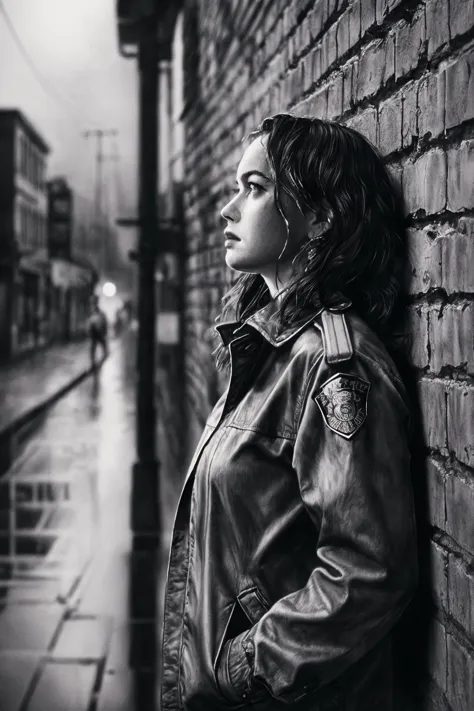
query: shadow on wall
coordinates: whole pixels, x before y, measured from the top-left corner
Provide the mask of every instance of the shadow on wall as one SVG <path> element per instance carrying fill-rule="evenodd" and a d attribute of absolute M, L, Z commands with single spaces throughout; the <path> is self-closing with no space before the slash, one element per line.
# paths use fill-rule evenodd
<path fill-rule="evenodd" d="M 407 363 L 397 364 L 411 401 L 413 424 L 411 452 L 411 474 L 414 493 L 416 522 L 418 535 L 417 543 L 419 567 L 419 584 L 415 595 L 395 631 L 394 638 L 394 651 L 396 702 L 395 711 L 420 711 L 423 707 L 422 700 L 427 692 L 423 687 L 423 680 L 428 679 L 428 662 L 430 627 L 433 611 L 431 600 L 432 579 L 433 575 L 430 566 L 430 546 L 427 522 L 428 518 L 427 510 L 428 506 L 427 494 L 428 478 L 420 405 L 417 390 L 416 376 Z"/>

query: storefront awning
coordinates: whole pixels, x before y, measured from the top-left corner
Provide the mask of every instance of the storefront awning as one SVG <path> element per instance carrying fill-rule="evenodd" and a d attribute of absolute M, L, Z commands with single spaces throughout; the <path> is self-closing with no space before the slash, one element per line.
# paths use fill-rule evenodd
<path fill-rule="evenodd" d="M 87 286 L 92 284 L 94 276 L 92 271 L 66 260 L 58 259 L 51 259 L 51 278 L 53 286 L 64 288 L 64 289 L 82 287 Z"/>

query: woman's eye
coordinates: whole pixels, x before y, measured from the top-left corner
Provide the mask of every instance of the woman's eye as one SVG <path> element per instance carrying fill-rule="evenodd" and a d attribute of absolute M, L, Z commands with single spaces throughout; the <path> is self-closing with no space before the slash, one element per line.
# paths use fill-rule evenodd
<path fill-rule="evenodd" d="M 257 193 L 263 189 L 261 185 L 251 182 L 249 182 L 248 185 L 249 191 L 253 193 Z"/>

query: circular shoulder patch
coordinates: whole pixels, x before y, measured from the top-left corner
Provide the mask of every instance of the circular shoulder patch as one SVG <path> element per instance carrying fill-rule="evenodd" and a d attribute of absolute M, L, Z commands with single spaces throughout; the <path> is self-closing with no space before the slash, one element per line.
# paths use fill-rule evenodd
<path fill-rule="evenodd" d="M 362 426 L 367 416 L 368 393 L 370 388 L 370 383 L 355 375 L 338 373 L 323 384 L 313 398 L 320 408 L 326 425 L 333 431 L 349 440 Z"/>

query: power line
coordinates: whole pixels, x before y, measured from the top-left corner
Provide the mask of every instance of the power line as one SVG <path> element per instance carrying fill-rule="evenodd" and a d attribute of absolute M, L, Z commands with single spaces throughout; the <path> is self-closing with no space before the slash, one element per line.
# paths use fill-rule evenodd
<path fill-rule="evenodd" d="M 78 106 L 69 98 L 63 95 L 52 86 L 44 75 L 40 72 L 21 39 L 8 13 L 2 0 L 0 0 L 0 13 L 3 17 L 8 30 L 25 62 L 35 78 L 45 93 L 66 108 L 68 113 L 78 124 L 91 123 L 96 124 L 96 121 L 90 121 L 83 119 L 79 122 L 77 112 Z M 76 108 L 76 112 L 72 113 L 72 108 Z"/>

